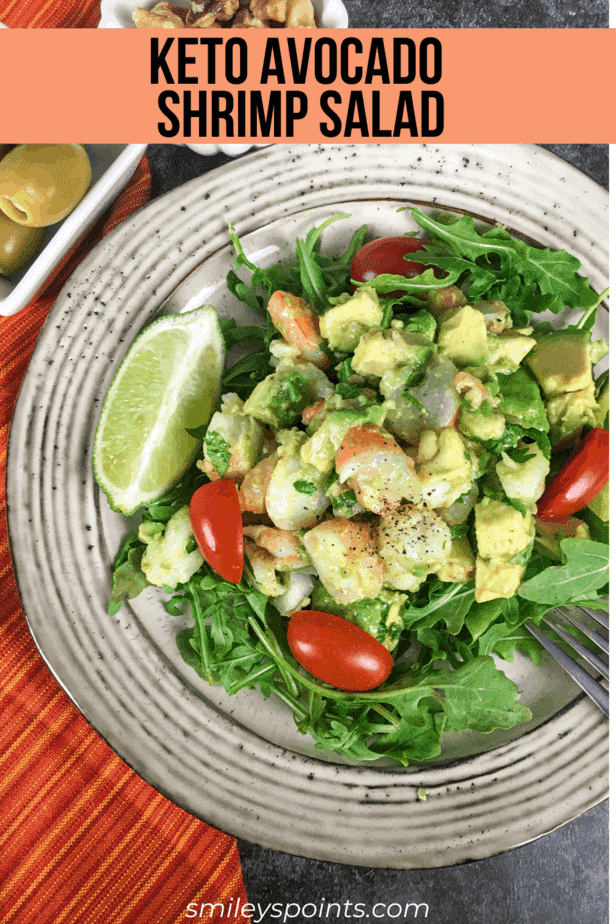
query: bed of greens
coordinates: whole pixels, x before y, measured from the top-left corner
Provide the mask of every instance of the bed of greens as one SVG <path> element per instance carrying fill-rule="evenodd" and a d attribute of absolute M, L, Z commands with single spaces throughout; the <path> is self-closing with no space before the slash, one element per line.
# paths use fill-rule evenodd
<path fill-rule="evenodd" d="M 444 580 L 432 572 L 404 597 L 393 669 L 385 682 L 374 689 L 350 693 L 312 677 L 292 654 L 287 633 L 288 619 L 258 587 L 249 564 L 238 581 L 228 581 L 204 561 L 186 580 L 169 584 L 150 580 L 142 564 L 150 544 L 164 535 L 167 525 L 210 479 L 203 468 L 192 463 L 168 492 L 140 508 L 141 528 L 127 537 L 114 562 L 110 615 L 154 582 L 166 592 L 165 606 L 170 616 L 191 615 L 192 625 L 179 632 L 176 643 L 185 662 L 210 684 L 220 684 L 230 696 L 243 689 L 258 689 L 264 697 L 276 696 L 288 706 L 301 733 L 309 735 L 320 749 L 331 750 L 354 760 L 372 760 L 386 755 L 403 765 L 439 756 L 443 732 L 469 729 L 486 733 L 531 719 L 515 684 L 499 669 L 493 655 L 508 662 L 520 655 L 540 664 L 542 649 L 524 625 L 529 620 L 539 625 L 546 611 L 560 604 L 607 610 L 608 556 L 608 519 L 595 501 L 575 510 L 577 527 L 536 536 L 516 563 L 524 566 L 524 579 L 514 595 L 477 602 L 475 580 Z M 577 259 L 568 253 L 535 247 L 498 227 L 478 231 L 470 216 L 432 216 L 413 208 L 412 217 L 421 230 L 422 247 L 409 256 L 420 268 L 412 278 L 386 272 L 368 280 L 382 307 L 380 329 L 414 329 L 439 299 L 434 294 L 453 287 L 464 292 L 467 302 L 504 302 L 515 329 L 532 328 L 536 340 L 553 332 L 550 322 L 534 320 L 537 314 L 575 309 L 582 315 L 569 330 L 592 332 L 603 297 L 592 290 Z M 367 228 L 356 230 L 339 256 L 321 253 L 322 232 L 335 221 L 344 229 L 346 216 L 337 214 L 296 243 L 295 260 L 264 269 L 251 263 L 233 229 L 229 232 L 237 256 L 226 281 L 231 294 L 263 316 L 263 325 L 241 326 L 231 319 L 219 327 L 227 351 L 238 344 L 251 346 L 249 354 L 223 372 L 220 391 L 246 401 L 272 371 L 270 346 L 280 338 L 266 305 L 278 290 L 304 300 L 321 315 L 354 293 L 351 269 L 355 256 L 367 242 Z M 503 492 L 494 478 L 494 466 L 505 454 L 519 464 L 530 457 L 524 441 L 532 438 L 549 466 L 548 482 L 562 470 L 576 444 L 591 431 L 610 427 L 601 397 L 607 394 L 607 373 L 593 381 L 593 401 L 584 408 L 579 420 L 533 426 L 510 418 L 498 438 L 471 440 L 479 468 L 479 498 L 493 498 L 526 515 L 529 506 Z M 342 402 L 354 401 L 366 385 L 351 366 L 352 351 L 324 345 L 329 363 L 324 373 Z M 227 475 L 231 446 L 205 426 L 195 432 L 220 479 Z M 462 522 L 451 524 L 452 539 L 464 539 L 476 550 L 473 505 Z M 187 556 L 195 553 L 198 545 L 189 531 L 177 533 Z M 604 349 L 592 347 L 595 362 Z M 311 494 L 311 485 L 296 489 Z"/>

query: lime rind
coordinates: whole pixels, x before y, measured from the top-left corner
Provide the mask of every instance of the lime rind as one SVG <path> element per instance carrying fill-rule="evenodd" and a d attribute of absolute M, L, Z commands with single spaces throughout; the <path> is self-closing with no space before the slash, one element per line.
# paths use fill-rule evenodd
<path fill-rule="evenodd" d="M 132 344 L 118 369 L 105 398 L 94 440 L 94 474 L 112 509 L 129 516 L 142 506 L 159 498 L 181 477 L 197 454 L 201 443 L 186 431 L 200 428 L 208 423 L 220 393 L 220 384 L 225 358 L 225 348 L 216 311 L 209 305 L 182 314 L 163 316 L 145 328 Z"/>

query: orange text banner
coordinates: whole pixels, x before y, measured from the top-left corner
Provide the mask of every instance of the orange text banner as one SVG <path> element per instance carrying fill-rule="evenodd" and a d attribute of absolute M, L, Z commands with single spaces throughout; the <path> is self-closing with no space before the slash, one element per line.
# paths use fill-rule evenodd
<path fill-rule="evenodd" d="M 10 141 L 49 143 L 78 140 L 90 143 L 169 142 L 391 142 L 616 142 L 616 121 L 609 105 L 616 82 L 616 30 L 473 30 L 0 30 L 0 72 L 3 86 L 11 88 L 3 95 L 3 130 Z"/>

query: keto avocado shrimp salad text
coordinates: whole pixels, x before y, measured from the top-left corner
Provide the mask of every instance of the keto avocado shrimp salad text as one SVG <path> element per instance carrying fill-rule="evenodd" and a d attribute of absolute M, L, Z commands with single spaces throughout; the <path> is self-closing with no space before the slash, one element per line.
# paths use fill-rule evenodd
<path fill-rule="evenodd" d="M 249 262 L 232 227 L 229 233 L 238 256 L 226 282 L 231 293 L 264 316 L 264 326 L 220 325 L 226 347 L 249 343 L 255 349 L 223 374 L 220 399 L 210 420 L 197 434 L 202 451 L 168 493 L 141 508 L 142 524 L 122 545 L 114 566 L 111 613 L 150 584 L 170 594 L 165 606 L 174 617 L 191 610 L 193 624 L 176 638 L 183 659 L 209 682 L 223 685 L 228 694 L 257 686 L 266 698 L 275 693 L 291 710 L 300 732 L 311 735 L 317 746 L 361 761 L 387 756 L 405 765 L 439 756 L 443 731 L 506 729 L 532 716 L 491 655 L 512 662 L 516 651 L 538 663 L 542 650 L 523 624 L 562 604 L 607 609 L 607 372 L 597 377 L 592 369 L 608 351 L 591 333 L 603 294 L 596 296 L 572 254 L 532 246 L 498 226 L 478 229 L 470 216 L 431 215 L 414 208 L 411 215 L 424 234 L 366 242 L 366 227 L 354 232 L 341 256 L 320 253 L 324 228 L 347 215 L 335 215 L 297 242 L 294 262 L 263 269 Z M 560 313 L 566 307 L 581 310 L 579 322 L 560 331 L 532 317 L 540 312 Z"/>

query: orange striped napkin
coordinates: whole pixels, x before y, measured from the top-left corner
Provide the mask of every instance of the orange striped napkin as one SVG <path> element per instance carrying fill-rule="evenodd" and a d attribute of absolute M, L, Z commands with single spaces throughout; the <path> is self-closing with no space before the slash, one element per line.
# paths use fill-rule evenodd
<path fill-rule="evenodd" d="M 0 0 L 0 21 L 11 28 L 96 28 L 100 20 L 100 3 L 95 0 L 26 0 Z"/>
<path fill-rule="evenodd" d="M 239 912 L 246 900 L 236 840 L 202 823 L 161 796 L 124 764 L 87 723 L 55 681 L 35 648 L 22 612 L 12 569 L 7 534 L 5 485 L 8 431 L 15 401 L 40 329 L 59 291 L 86 251 L 116 224 L 149 199 L 151 178 L 147 158 L 143 158 L 132 180 L 111 209 L 83 239 L 27 309 L 0 320 L 0 633 L 0 924 L 177 924 L 191 918 L 206 922 L 212 919 L 209 903 L 223 903 L 225 922 L 247 922 Z M 40 9 L 49 11 L 52 4 L 43 2 Z M 30 11 L 38 4 L 27 0 Z M 213 913 L 220 920 L 220 906 Z"/>

